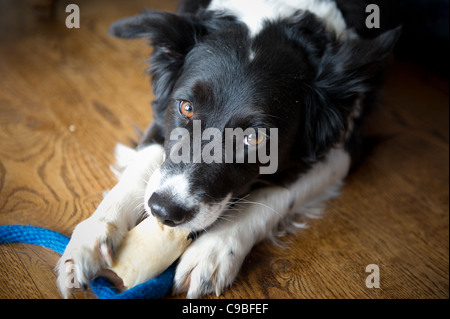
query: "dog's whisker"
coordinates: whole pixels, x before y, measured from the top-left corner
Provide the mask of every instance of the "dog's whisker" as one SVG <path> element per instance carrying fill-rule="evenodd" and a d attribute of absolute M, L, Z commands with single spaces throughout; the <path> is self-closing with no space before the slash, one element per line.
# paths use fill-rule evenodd
<path fill-rule="evenodd" d="M 229 222 L 234 222 L 234 220 L 232 219 L 225 218 L 221 216 L 220 217 L 219 215 L 218 220 L 223 220 Z"/>
<path fill-rule="evenodd" d="M 254 201 L 242 201 L 239 203 L 246 204 L 254 204 L 262 206 L 266 208 L 279 215 L 280 216 L 282 216 L 279 212 L 274 209 L 274 208 L 262 203 Z"/>

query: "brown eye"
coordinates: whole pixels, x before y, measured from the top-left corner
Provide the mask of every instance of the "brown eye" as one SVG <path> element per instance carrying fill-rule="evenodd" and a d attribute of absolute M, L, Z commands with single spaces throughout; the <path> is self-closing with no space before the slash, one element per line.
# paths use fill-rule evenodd
<path fill-rule="evenodd" d="M 192 117 L 194 112 L 193 111 L 193 107 L 191 103 L 187 101 L 180 101 L 179 108 L 180 113 L 187 118 L 191 118 Z"/>
<path fill-rule="evenodd" d="M 249 146 L 257 146 L 264 142 L 266 138 L 265 134 L 261 133 L 254 133 L 252 134 L 246 135 L 244 138 L 244 144 L 248 145 Z"/>

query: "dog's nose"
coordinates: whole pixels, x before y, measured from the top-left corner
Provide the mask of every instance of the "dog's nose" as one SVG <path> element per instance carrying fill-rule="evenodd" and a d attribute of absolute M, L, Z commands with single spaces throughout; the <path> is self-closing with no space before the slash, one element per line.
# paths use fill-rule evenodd
<path fill-rule="evenodd" d="M 151 196 L 148 202 L 150 208 L 153 215 L 162 223 L 168 226 L 173 227 L 181 224 L 185 221 L 189 214 L 189 211 L 180 206 L 176 203 L 173 202 L 169 196 L 155 192 Z"/>

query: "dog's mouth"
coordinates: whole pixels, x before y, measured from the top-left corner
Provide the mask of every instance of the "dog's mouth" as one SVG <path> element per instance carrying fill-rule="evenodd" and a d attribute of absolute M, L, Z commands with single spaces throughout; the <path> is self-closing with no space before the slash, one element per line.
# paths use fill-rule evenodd
<path fill-rule="evenodd" d="M 224 199 L 213 205 L 209 204 L 200 204 L 201 207 L 203 207 L 199 212 L 200 214 L 207 215 L 209 211 L 209 216 L 207 216 L 195 218 L 191 221 L 187 223 L 185 227 L 189 229 L 195 229 L 190 232 L 188 239 L 195 239 L 205 232 L 209 229 L 213 227 L 219 222 L 223 219 L 223 215 L 231 208 L 232 209 L 236 201 L 235 199 L 231 199 L 231 193 L 224 198 Z M 195 228 L 200 228 L 199 230 Z"/>
<path fill-rule="evenodd" d="M 177 170 L 162 169 L 158 169 L 150 176 L 146 189 L 144 206 L 147 213 L 153 215 L 162 223 L 171 227 L 179 227 L 187 229 L 193 232 L 197 232 L 210 228 L 229 206 L 232 194 L 230 193 L 219 196 L 211 194 L 205 186 L 200 187 L 194 185 L 192 178 L 192 172 L 187 171 L 172 173 Z M 198 180 L 196 184 L 202 185 Z"/>
<path fill-rule="evenodd" d="M 185 228 L 192 230 L 194 232 L 201 232 L 213 227 L 215 223 L 219 220 L 223 213 L 226 212 L 230 205 L 231 194 L 229 194 L 217 202 L 209 203 L 200 202 L 197 206 L 198 208 L 194 216 L 188 221 L 183 225 L 179 225 Z"/>

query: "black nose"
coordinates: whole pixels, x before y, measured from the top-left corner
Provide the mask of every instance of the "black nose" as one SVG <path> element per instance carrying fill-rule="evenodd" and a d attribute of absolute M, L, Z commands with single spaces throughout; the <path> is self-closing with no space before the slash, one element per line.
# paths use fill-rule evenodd
<path fill-rule="evenodd" d="M 173 201 L 168 195 L 160 194 L 156 192 L 151 195 L 151 196 L 148 202 L 150 208 L 153 215 L 162 223 L 168 226 L 173 227 L 181 224 L 186 221 L 189 215 L 190 211 L 182 207 Z"/>

